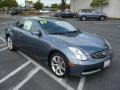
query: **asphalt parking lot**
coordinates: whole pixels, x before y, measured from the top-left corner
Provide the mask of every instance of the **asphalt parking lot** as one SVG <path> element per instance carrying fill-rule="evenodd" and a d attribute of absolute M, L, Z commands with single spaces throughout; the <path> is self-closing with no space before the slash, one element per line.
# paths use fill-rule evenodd
<path fill-rule="evenodd" d="M 11 22 L 15 21 L 13 20 L 9 20 L 9 21 L 2 19 L 4 20 L 0 20 L 0 90 L 19 90 L 17 89 L 24 90 L 70 90 L 120 90 L 120 84 L 119 86 L 120 80 L 120 34 L 120 21 L 110 21 L 112 20 L 106 21 L 86 21 L 82 22 L 78 20 L 74 19 L 67 19 L 67 20 L 76 26 L 82 31 L 96 34 L 105 38 L 110 42 L 114 52 L 114 57 L 112 62 L 110 66 L 105 70 L 91 75 L 80 77 L 73 77 L 63 78 L 65 79 L 58 78 L 52 74 L 48 66 L 47 66 L 41 62 L 30 55 L 27 54 L 27 55 L 20 51 L 14 52 L 9 51 L 5 43 L 4 31 L 6 26 L 7 27 L 10 23 Z"/>

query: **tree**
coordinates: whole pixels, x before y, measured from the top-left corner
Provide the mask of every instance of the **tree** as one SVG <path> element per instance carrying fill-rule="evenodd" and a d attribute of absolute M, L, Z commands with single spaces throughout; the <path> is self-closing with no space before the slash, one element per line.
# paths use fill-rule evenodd
<path fill-rule="evenodd" d="M 0 0 L 0 8 L 2 8 L 3 4 L 2 6 L 3 0 Z"/>
<path fill-rule="evenodd" d="M 34 5 L 34 9 L 35 7 L 38 11 L 38 9 L 42 9 L 44 7 L 43 3 L 41 3 L 37 1 L 38 2 L 34 3 L 33 7 Z"/>
<path fill-rule="evenodd" d="M 49 6 L 45 6 L 45 8 L 51 8 Z"/>
<path fill-rule="evenodd" d="M 64 12 L 65 8 L 66 0 L 62 0 L 62 3 L 61 8 Z"/>
<path fill-rule="evenodd" d="M 17 7 L 18 5 L 17 1 L 15 0 L 3 0 L 2 5 L 2 7 L 9 7 L 9 8 L 13 7 Z"/>
<path fill-rule="evenodd" d="M 109 0 L 93 0 L 90 5 L 91 7 L 95 8 L 100 7 L 101 9 L 101 13 L 104 5 L 105 6 L 109 4 Z"/>
<path fill-rule="evenodd" d="M 26 2 L 29 6 L 33 5 L 33 1 L 31 1 L 27 0 Z"/>
<path fill-rule="evenodd" d="M 62 9 L 63 11 L 66 9 L 70 9 L 70 4 L 65 3 L 64 8 L 64 10 L 61 8 L 63 7 L 61 3 L 59 6 L 59 9 Z"/>
<path fill-rule="evenodd" d="M 59 9 L 59 5 L 56 3 L 55 3 L 51 5 L 51 8 L 55 8 Z"/>
<path fill-rule="evenodd" d="M 65 7 L 66 9 L 70 9 L 70 4 L 67 4 L 66 2 Z"/>

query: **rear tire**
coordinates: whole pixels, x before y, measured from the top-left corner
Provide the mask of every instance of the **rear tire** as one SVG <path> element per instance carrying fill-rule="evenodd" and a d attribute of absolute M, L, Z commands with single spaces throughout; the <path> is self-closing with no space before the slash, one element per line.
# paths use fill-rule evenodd
<path fill-rule="evenodd" d="M 16 51 L 16 48 L 14 47 L 13 40 L 11 36 L 8 36 L 7 39 L 7 45 L 9 50 L 12 51 Z"/>
<path fill-rule="evenodd" d="M 105 21 L 106 18 L 103 16 L 101 16 L 100 19 L 100 21 Z"/>
<path fill-rule="evenodd" d="M 68 76 L 69 74 L 68 61 L 64 55 L 60 53 L 55 53 L 51 56 L 50 61 L 50 66 L 52 71 L 57 77 L 64 78 Z"/>

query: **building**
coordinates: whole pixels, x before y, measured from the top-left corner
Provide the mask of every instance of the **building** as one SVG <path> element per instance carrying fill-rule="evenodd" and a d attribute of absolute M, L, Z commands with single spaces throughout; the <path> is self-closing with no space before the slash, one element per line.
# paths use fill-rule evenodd
<path fill-rule="evenodd" d="M 120 9 L 119 11 L 120 7 L 120 0 L 109 0 L 109 5 L 103 8 L 103 12 L 107 14 L 108 17 L 115 18 L 120 18 Z M 76 12 L 80 10 L 81 9 L 86 9 L 91 8 L 90 6 L 90 2 L 91 4 L 92 0 L 71 0 L 71 10 L 72 12 Z M 98 7 L 98 9 L 99 9 L 99 8 Z"/>

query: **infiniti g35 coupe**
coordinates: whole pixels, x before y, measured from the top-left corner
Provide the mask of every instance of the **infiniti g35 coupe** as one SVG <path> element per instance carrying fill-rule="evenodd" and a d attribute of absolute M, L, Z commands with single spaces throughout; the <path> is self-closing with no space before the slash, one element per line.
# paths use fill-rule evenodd
<path fill-rule="evenodd" d="M 73 75 L 78 76 L 82 75 L 91 74 L 102 70 L 110 65 L 112 58 L 112 52 L 111 47 L 107 40 L 104 39 L 96 35 L 83 32 L 79 30 L 79 29 L 67 22 L 59 19 L 41 18 L 36 17 L 32 17 L 30 18 L 26 18 L 22 20 L 20 20 L 16 22 L 12 25 L 7 28 L 6 29 L 6 40 L 9 50 L 13 51 L 18 49 L 21 50 L 26 51 L 30 53 L 35 56 L 40 57 L 41 61 L 47 62 L 51 70 L 56 76 L 61 77 L 65 77 L 69 75 Z"/>

